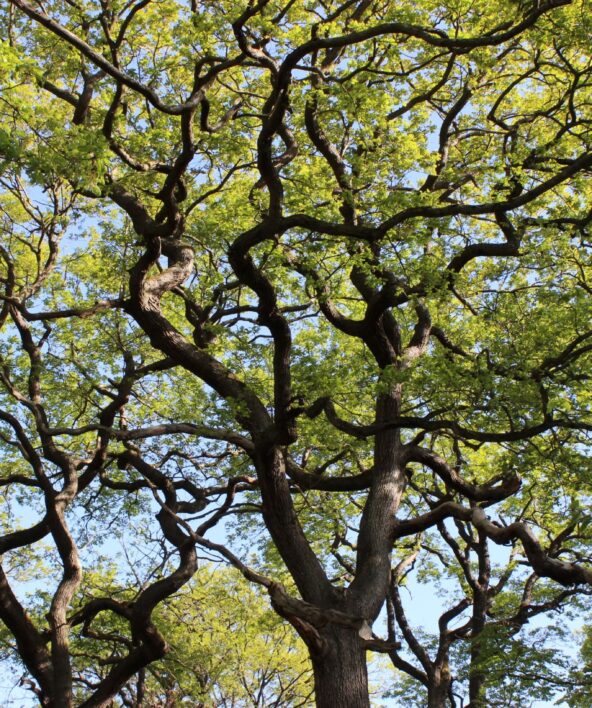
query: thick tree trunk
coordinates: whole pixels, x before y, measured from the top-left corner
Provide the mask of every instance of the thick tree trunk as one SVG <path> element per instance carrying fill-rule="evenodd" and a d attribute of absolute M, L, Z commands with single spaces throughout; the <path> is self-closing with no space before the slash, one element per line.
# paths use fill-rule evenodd
<path fill-rule="evenodd" d="M 436 687 L 433 691 L 428 692 L 427 708 L 445 708 L 446 704 L 446 694 L 441 687 Z"/>
<path fill-rule="evenodd" d="M 328 650 L 322 657 L 312 656 L 314 671 L 316 704 L 318 708 L 369 708 L 369 701 L 368 678 L 365 651 L 362 647 L 358 634 L 355 630 L 333 627 L 323 632 L 323 637 L 328 641 Z"/>
<path fill-rule="evenodd" d="M 434 663 L 432 671 L 428 677 L 429 682 L 428 687 L 428 699 L 427 704 L 428 708 L 444 708 L 449 705 L 448 698 L 450 694 L 451 684 L 452 679 L 449 665 L 448 644 L 441 646 L 437 659 Z"/>
<path fill-rule="evenodd" d="M 394 520 L 405 488 L 406 478 L 402 461 L 403 453 L 399 429 L 386 428 L 375 435 L 374 460 L 371 486 L 365 505 L 360 524 L 357 547 L 356 571 L 354 580 L 349 589 L 349 599 L 355 603 L 356 611 L 372 623 L 378 615 L 388 593 L 391 571 L 392 532 Z M 400 414 L 400 390 L 398 384 L 387 394 L 379 394 L 376 411 L 376 424 L 386 423 Z"/>
<path fill-rule="evenodd" d="M 442 681 L 437 683 L 431 684 L 428 688 L 428 699 L 427 704 L 428 708 L 445 708 L 447 704 L 447 699 L 450 686 L 448 681 Z"/>
<path fill-rule="evenodd" d="M 484 592 L 479 591 L 474 594 L 473 609 L 473 616 L 472 639 L 470 653 L 469 699 L 471 708 L 485 708 L 486 704 L 486 700 L 484 688 L 485 679 L 485 675 L 481 667 L 482 655 L 482 633 L 486 625 L 487 596 Z"/>

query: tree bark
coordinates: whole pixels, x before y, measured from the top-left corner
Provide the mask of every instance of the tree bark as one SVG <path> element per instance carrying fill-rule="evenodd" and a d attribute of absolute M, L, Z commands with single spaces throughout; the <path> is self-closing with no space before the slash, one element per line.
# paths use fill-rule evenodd
<path fill-rule="evenodd" d="M 489 603 L 486 590 L 489 586 L 490 572 L 490 561 L 487 549 L 487 538 L 482 531 L 479 531 L 479 541 L 477 546 L 479 562 L 479 572 L 478 583 L 473 595 L 472 634 L 470 653 L 469 698 L 471 708 L 482 708 L 486 707 L 485 682 L 485 675 L 481 666 L 483 650 L 483 639 L 482 634 L 486 625 L 486 615 Z"/>
<path fill-rule="evenodd" d="M 399 429 L 389 428 L 381 431 L 375 435 L 374 458 L 371 486 L 361 519 L 357 547 L 356 572 L 348 593 L 357 613 L 367 619 L 372 623 L 378 615 L 388 593 L 391 570 L 392 533 L 394 520 L 405 488 L 406 479 L 402 459 L 402 449 Z M 376 410 L 376 422 L 381 423 L 391 420 L 400 413 L 400 388 L 397 384 L 389 393 L 379 395 Z"/>
<path fill-rule="evenodd" d="M 369 699 L 368 678 L 365 651 L 356 630 L 332 626 L 322 632 L 323 637 L 327 642 L 327 651 L 321 656 L 316 655 L 311 656 L 314 672 L 315 695 L 317 708 L 369 708 L 370 704 Z"/>
<path fill-rule="evenodd" d="M 447 704 L 447 700 L 450 689 L 450 673 L 447 666 L 441 669 L 437 669 L 434 676 L 430 678 L 428 689 L 428 695 L 427 708 L 445 708 Z"/>
<path fill-rule="evenodd" d="M 432 688 L 434 689 L 428 691 L 428 695 L 427 708 L 445 708 L 446 704 L 447 693 L 443 686 L 438 685 Z"/>

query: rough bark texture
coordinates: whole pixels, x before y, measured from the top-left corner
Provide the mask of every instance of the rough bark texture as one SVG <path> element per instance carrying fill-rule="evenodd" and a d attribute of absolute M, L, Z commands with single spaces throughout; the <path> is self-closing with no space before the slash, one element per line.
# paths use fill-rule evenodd
<path fill-rule="evenodd" d="M 358 634 L 352 630 L 333 627 L 323 632 L 323 636 L 327 643 L 327 651 L 321 656 L 312 657 L 314 673 L 316 705 L 320 708 L 369 708 L 368 678 L 365 653 Z"/>
<path fill-rule="evenodd" d="M 450 673 L 447 665 L 443 667 L 439 667 L 435 670 L 428 686 L 428 700 L 427 704 L 428 708 L 444 708 L 447 704 L 447 699 L 450 688 Z"/>

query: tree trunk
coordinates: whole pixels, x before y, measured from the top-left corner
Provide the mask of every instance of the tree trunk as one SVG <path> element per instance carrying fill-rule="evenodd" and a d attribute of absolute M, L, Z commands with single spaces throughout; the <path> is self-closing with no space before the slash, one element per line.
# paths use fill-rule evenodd
<path fill-rule="evenodd" d="M 444 708 L 447 704 L 447 699 L 450 686 L 446 681 L 438 683 L 432 684 L 431 682 L 428 688 L 428 695 L 427 708 Z"/>
<path fill-rule="evenodd" d="M 428 708 L 444 708 L 449 705 L 448 698 L 450 694 L 451 684 L 451 678 L 447 647 L 443 653 L 435 663 L 433 667 L 433 671 L 428 677 L 429 682 L 428 687 L 428 699 L 427 704 Z"/>
<path fill-rule="evenodd" d="M 470 708 L 485 708 L 486 704 L 486 699 L 484 686 L 485 680 L 485 675 L 481 666 L 483 647 L 483 642 L 482 633 L 486 625 L 487 597 L 483 591 L 474 592 L 473 609 L 473 616 L 472 637 L 470 649 L 469 701 Z"/>
<path fill-rule="evenodd" d="M 316 656 L 311 657 L 314 669 L 315 695 L 317 708 L 370 708 L 369 698 L 368 679 L 365 651 L 362 647 L 357 631 L 339 627 L 332 627 L 321 633 L 328 644 L 328 649 L 322 657 Z"/>

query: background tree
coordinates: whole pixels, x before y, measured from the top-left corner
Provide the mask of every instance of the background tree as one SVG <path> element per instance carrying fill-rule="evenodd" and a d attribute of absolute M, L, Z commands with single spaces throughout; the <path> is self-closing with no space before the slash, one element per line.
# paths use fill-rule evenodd
<path fill-rule="evenodd" d="M 582 662 L 577 673 L 572 676 L 572 683 L 567 689 L 564 695 L 566 701 L 570 707 L 581 708 L 585 707 L 590 702 L 589 695 L 589 689 L 591 684 L 590 639 L 590 630 L 587 626 L 584 633 L 584 640 L 581 649 L 581 658 Z"/>
<path fill-rule="evenodd" d="M 443 704 L 460 700 L 462 705 L 473 703 L 500 706 L 528 705 L 534 700 L 551 699 L 564 692 L 567 686 L 576 692 L 582 684 L 577 658 L 573 654 L 568 622 L 580 616 L 588 604 L 589 588 L 585 586 L 561 587 L 543 580 L 516 561 L 519 546 L 514 541 L 507 554 L 498 554 L 484 535 L 474 535 L 470 525 L 456 522 L 458 536 L 439 523 L 438 533 L 422 534 L 411 553 L 398 564 L 393 573 L 390 596 L 387 600 L 389 638 L 394 644 L 400 635 L 402 646 L 389 652 L 393 665 L 410 678 L 394 688 L 391 693 L 410 705 Z M 445 610 L 437 620 L 437 631 L 428 633 L 408 619 L 407 583 L 416 566 L 419 581 L 439 590 Z M 553 555 L 560 556 L 568 533 L 550 543 Z M 548 615 L 543 626 L 537 620 Z"/>
<path fill-rule="evenodd" d="M 539 602 L 527 584 L 543 589 L 550 610 L 592 583 L 589 561 L 590 307 L 590 15 L 582 0 L 495 4 L 460 0 L 415 2 L 247 2 L 100 2 L 8 0 L 2 7 L 2 261 L 2 489 L 8 506 L 0 546 L 9 570 L 20 552 L 48 558 L 53 571 L 44 578 L 45 611 L 33 615 L 9 573 L 0 574 L 0 611 L 42 706 L 105 706 L 168 650 L 157 612 L 193 578 L 203 549 L 223 558 L 268 591 L 274 610 L 296 630 L 309 649 L 317 706 L 368 706 L 367 650 L 396 654 L 395 637 L 379 638 L 371 630 L 389 594 L 401 630 L 405 619 L 396 609 L 400 571 L 418 537 L 438 531 L 461 583 L 455 612 L 470 642 L 466 658 L 471 706 L 486 704 L 482 645 L 490 615 L 520 623 Z M 130 560 L 141 569 L 120 595 L 85 596 L 82 571 L 104 553 L 107 528 L 124 539 L 132 517 L 143 518 L 150 541 L 139 543 Z M 74 670 L 72 637 L 80 630 L 100 648 L 109 622 L 119 627 L 108 669 L 88 681 Z M 410 675 L 429 678 L 431 707 L 455 701 L 445 663 L 413 651 L 420 664 Z M 490 544 L 513 546 L 512 556 L 491 585 Z M 233 545 L 211 530 L 232 517 L 244 536 Z M 527 568 L 519 607 L 509 580 L 516 564 Z"/>

